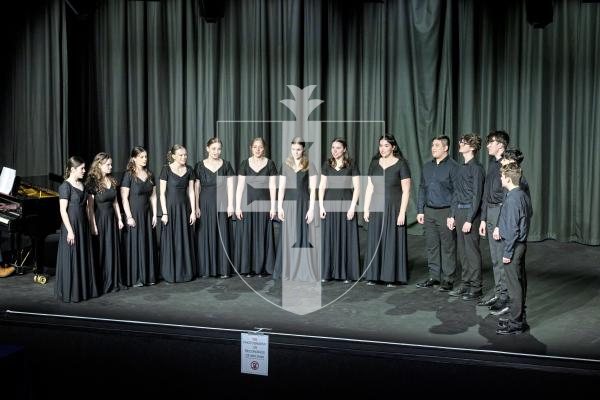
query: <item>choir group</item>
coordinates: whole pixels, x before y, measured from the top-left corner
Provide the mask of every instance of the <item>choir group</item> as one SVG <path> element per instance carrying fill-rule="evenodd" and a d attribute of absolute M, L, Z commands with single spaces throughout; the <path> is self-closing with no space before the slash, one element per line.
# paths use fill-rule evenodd
<path fill-rule="evenodd" d="M 152 285 L 162 281 L 168 284 L 189 281 L 197 277 L 230 277 L 234 271 L 247 277 L 271 275 L 275 279 L 315 282 L 335 279 L 350 283 L 364 278 L 368 285 L 383 283 L 390 287 L 407 282 L 407 255 L 406 218 L 411 182 L 410 170 L 393 135 L 383 135 L 379 140 L 379 151 L 369 165 L 363 212 L 369 230 L 361 267 L 357 216 L 360 187 L 359 167 L 349 156 L 346 140 L 338 137 L 331 142 L 331 157 L 326 160 L 318 173 L 301 138 L 293 138 L 289 155 L 279 168 L 267 157 L 265 139 L 255 137 L 250 144 L 250 157 L 242 161 L 236 173 L 229 162 L 221 158 L 222 144 L 218 138 L 211 138 L 206 145 L 207 158 L 190 167 L 186 147 L 173 145 L 158 179 L 148 168 L 148 153 L 143 147 L 134 147 L 119 187 L 112 173 L 112 156 L 103 152 L 96 155 L 86 176 L 86 163 L 79 157 L 68 158 L 64 180 L 59 189 L 62 224 L 58 251 L 55 290 L 57 297 L 66 302 L 78 302 L 126 287 Z M 510 309 L 512 319 L 502 322 L 498 332 L 518 333 L 524 329 L 524 248 L 531 209 L 528 195 L 511 196 L 515 187 L 521 192 L 520 152 L 490 174 L 493 159 L 499 164 L 508 143 L 508 134 L 491 133 L 488 137 L 488 151 L 491 157 L 487 180 L 483 167 L 474 157 L 481 146 L 479 135 L 462 135 L 459 148 L 465 162 L 460 164 L 448 157 L 449 140 L 445 135 L 432 139 L 433 160 L 424 165 L 419 193 L 417 221 L 425 225 L 430 277 L 418 287 L 433 287 L 468 300 L 481 299 L 481 255 L 479 251 L 479 236 L 488 234 L 497 245 L 492 250 L 496 288 L 495 295 L 479 304 Z M 316 230 L 320 230 L 320 263 L 305 257 L 303 252 L 289 252 L 288 247 L 310 248 Z M 456 248 L 462 269 L 461 285 L 453 289 L 456 261 Z M 516 276 L 503 274 L 512 263 L 523 269 Z M 281 221 L 279 240 L 275 236 L 274 221 Z M 494 215 L 494 221 L 486 221 L 487 214 Z M 496 152 L 493 145 L 502 141 Z M 520 284 L 521 294 L 514 292 Z"/>

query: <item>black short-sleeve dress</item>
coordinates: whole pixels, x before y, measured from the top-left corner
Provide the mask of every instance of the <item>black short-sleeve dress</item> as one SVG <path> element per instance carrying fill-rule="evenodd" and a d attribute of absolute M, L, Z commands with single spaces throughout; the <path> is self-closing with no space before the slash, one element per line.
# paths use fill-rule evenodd
<path fill-rule="evenodd" d="M 189 224 L 189 220 L 191 212 L 191 206 L 188 194 L 188 184 L 195 179 L 192 167 L 186 165 L 186 171 L 181 177 L 174 173 L 167 164 L 161 171 L 160 180 L 167 182 L 166 194 L 166 207 L 168 215 L 168 224 L 161 224 L 160 257 L 160 265 L 161 275 L 164 280 L 170 283 L 191 281 L 194 277 L 196 265 L 194 227 Z"/>
<path fill-rule="evenodd" d="M 68 200 L 67 214 L 75 237 L 75 244 L 71 245 L 67 243 L 67 230 L 64 224 L 61 224 L 61 229 L 57 255 L 55 295 L 64 302 L 77 302 L 98 296 L 91 243 L 91 235 L 86 210 L 88 192 L 72 186 L 67 180 L 59 186 L 59 198 Z"/>
<path fill-rule="evenodd" d="M 135 222 L 135 227 L 131 227 L 126 224 L 123 230 L 123 284 L 127 286 L 133 286 L 154 285 L 158 280 L 159 263 L 156 231 L 152 226 L 152 212 L 150 200 L 155 186 L 152 175 L 149 171 L 146 180 L 142 180 L 128 172 L 124 174 L 121 187 L 129 188 L 129 194 L 128 198 L 131 214 Z"/>
<path fill-rule="evenodd" d="M 360 276 L 360 262 L 357 213 L 352 220 L 347 220 L 347 212 L 350 206 L 353 195 L 353 186 L 352 177 L 361 175 L 356 163 L 352 162 L 347 166 L 338 170 L 327 162 L 322 165 L 321 174 L 327 177 L 327 186 L 323 200 L 326 212 L 326 216 L 322 223 L 321 241 L 322 269 L 322 279 L 351 280 L 358 280 Z"/>
<path fill-rule="evenodd" d="M 277 170 L 273 160 L 268 160 L 266 165 L 258 171 L 254 171 L 250 166 L 248 160 L 243 160 L 237 174 L 245 177 L 244 196 L 242 200 L 242 208 L 243 216 L 242 220 L 236 222 L 235 249 L 235 266 L 238 272 L 245 275 L 254 274 L 259 275 L 273 272 L 275 259 L 275 244 L 273 223 L 270 218 L 268 207 L 258 205 L 258 201 L 270 202 L 270 192 L 268 187 L 270 178 L 277 175 Z"/>
<path fill-rule="evenodd" d="M 295 171 L 286 164 L 282 165 L 280 174 L 286 177 L 286 185 L 283 202 L 283 207 L 285 216 L 282 225 L 280 239 L 277 245 L 277 254 L 273 278 L 301 282 L 319 282 L 321 278 L 320 265 L 320 259 L 317 255 L 318 244 L 312 243 L 318 240 L 316 234 L 317 225 L 319 216 L 316 210 L 312 224 L 306 224 L 305 217 L 310 205 L 310 191 L 309 187 L 310 177 L 317 175 L 317 170 L 311 162 L 306 170 Z"/>
<path fill-rule="evenodd" d="M 233 169 L 228 161 L 223 160 L 222 165 L 214 172 L 207 168 L 202 160 L 195 165 L 195 178 L 200 182 L 200 194 L 199 198 L 201 214 L 200 218 L 196 221 L 196 236 L 198 271 L 198 276 L 230 276 L 230 258 L 233 262 L 230 229 L 230 221 L 226 213 L 227 201 L 227 179 L 234 176 Z"/>
<path fill-rule="evenodd" d="M 371 162 L 368 174 L 372 181 L 374 189 L 370 205 L 370 220 L 368 224 L 367 247 L 364 260 L 365 278 L 370 281 L 381 281 L 391 283 L 396 282 L 407 283 L 407 248 L 406 225 L 398 226 L 397 221 L 400 210 L 402 195 L 401 180 L 411 177 L 407 162 L 403 159 L 388 167 L 384 170 L 379 163 L 379 158 Z"/>
<path fill-rule="evenodd" d="M 119 231 L 113 204 L 117 194 L 117 188 L 113 186 L 100 192 L 93 188 L 88 188 L 90 195 L 94 195 L 94 211 L 97 230 L 98 235 L 92 235 L 92 245 L 96 271 L 97 275 L 98 288 L 101 293 L 107 293 L 119 290 L 122 282 L 121 275 L 120 240 Z"/>

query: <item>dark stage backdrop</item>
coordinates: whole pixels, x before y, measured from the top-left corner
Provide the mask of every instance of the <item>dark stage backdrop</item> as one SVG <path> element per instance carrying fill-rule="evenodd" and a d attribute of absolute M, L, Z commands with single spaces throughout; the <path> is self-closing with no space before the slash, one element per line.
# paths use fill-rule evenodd
<path fill-rule="evenodd" d="M 358 1 L 276 0 L 225 1 L 225 17 L 214 25 L 202 21 L 197 0 L 127 1 L 98 1 L 96 6 L 75 13 L 60 0 L 26 3 L 27 12 L 3 18 L 10 20 L 3 39 L 3 53 L 10 56 L 3 67 L 1 127 L 5 145 L 0 148 L 2 164 L 16 166 L 22 176 L 58 171 L 67 155 L 78 153 L 89 159 L 98 151 L 112 152 L 117 170 L 123 170 L 132 145 L 144 145 L 149 149 L 152 168 L 158 173 L 169 145 L 176 143 L 187 145 L 191 164 L 203 158 L 205 141 L 218 133 L 224 140 L 224 157 L 236 165 L 247 155 L 250 137 L 263 136 L 269 141 L 272 158 L 281 163 L 280 123 L 216 123 L 220 121 L 271 121 L 294 120 L 293 114 L 278 101 L 293 97 L 285 85 L 318 85 L 311 97 L 326 101 L 311 114 L 311 121 L 386 121 L 382 123 L 323 122 L 323 149 L 327 152 L 330 139 L 338 135 L 348 138 L 350 149 L 364 173 L 377 146 L 376 137 L 383 131 L 395 134 L 411 167 L 414 179 L 409 219 L 414 221 L 416 193 L 422 163 L 430 158 L 430 138 L 443 133 L 452 137 L 455 145 L 460 134 L 472 131 L 485 135 L 493 129 L 505 129 L 525 154 L 524 170 L 530 183 L 535 214 L 529 239 L 555 239 L 600 245 L 600 184 L 600 100 L 600 5 L 571 0 L 555 1 L 553 22 L 542 30 L 527 24 L 525 0 L 499 2 L 422 0 L 370 3 Z M 478 156 L 487 165 L 485 149 Z"/>

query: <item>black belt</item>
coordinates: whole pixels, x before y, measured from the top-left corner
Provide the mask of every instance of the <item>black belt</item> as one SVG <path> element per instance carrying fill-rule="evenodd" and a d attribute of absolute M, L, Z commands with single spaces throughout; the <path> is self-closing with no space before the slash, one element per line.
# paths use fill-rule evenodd
<path fill-rule="evenodd" d="M 436 207 L 431 206 L 427 205 L 425 206 L 428 208 L 437 210 L 448 209 L 450 208 L 450 206 Z"/>
<path fill-rule="evenodd" d="M 503 203 L 488 203 L 487 206 L 488 208 L 492 208 L 501 207 Z"/>

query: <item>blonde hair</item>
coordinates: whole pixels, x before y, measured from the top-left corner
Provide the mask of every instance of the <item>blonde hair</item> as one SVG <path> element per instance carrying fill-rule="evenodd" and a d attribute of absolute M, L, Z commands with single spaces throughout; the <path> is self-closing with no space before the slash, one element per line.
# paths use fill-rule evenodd
<path fill-rule="evenodd" d="M 510 163 L 502 166 L 501 169 L 501 174 L 506 177 L 509 178 L 513 185 L 519 185 L 520 179 L 522 175 L 522 170 L 515 161 Z"/>
<path fill-rule="evenodd" d="M 309 161 L 308 157 L 306 153 L 306 143 L 301 137 L 296 137 L 292 140 L 291 145 L 297 144 L 303 146 L 303 153 L 302 157 L 300 161 L 300 171 L 306 171 L 309 167 Z M 295 162 L 293 156 L 290 154 L 286 161 L 286 165 L 294 170 Z"/>
<path fill-rule="evenodd" d="M 175 161 L 174 156 L 177 150 L 183 149 L 186 150 L 186 148 L 182 145 L 178 144 L 174 144 L 167 153 L 167 155 L 166 157 L 169 164 L 174 162 Z"/>

